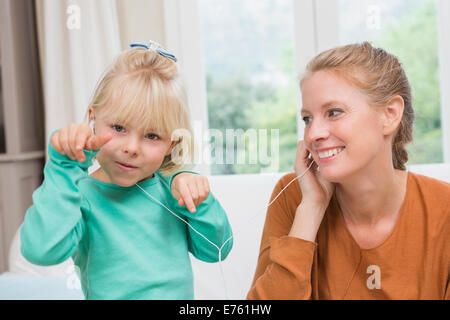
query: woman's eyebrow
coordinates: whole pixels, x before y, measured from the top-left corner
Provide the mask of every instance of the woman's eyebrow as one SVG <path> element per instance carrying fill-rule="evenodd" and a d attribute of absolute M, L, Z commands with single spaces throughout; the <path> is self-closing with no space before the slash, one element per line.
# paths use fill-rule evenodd
<path fill-rule="evenodd" d="M 332 101 L 325 102 L 325 103 L 321 105 L 320 109 L 324 109 L 328 108 L 332 106 L 346 106 L 345 104 L 339 101 L 332 100 Z M 312 113 L 306 108 L 302 107 L 301 114 L 308 113 Z"/>

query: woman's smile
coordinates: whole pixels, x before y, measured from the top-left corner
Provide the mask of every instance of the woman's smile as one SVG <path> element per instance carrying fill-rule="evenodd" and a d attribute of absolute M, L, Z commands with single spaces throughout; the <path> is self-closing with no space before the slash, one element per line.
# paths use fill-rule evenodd
<path fill-rule="evenodd" d="M 322 163 L 330 162 L 331 161 L 337 158 L 341 152 L 346 148 L 344 147 L 337 147 L 339 148 L 335 148 L 322 151 L 318 151 L 319 162 Z"/>

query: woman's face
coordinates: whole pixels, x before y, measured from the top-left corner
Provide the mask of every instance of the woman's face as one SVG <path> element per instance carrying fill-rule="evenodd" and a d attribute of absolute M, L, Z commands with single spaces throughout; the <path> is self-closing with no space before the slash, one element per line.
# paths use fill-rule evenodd
<path fill-rule="evenodd" d="M 95 124 L 95 134 L 99 135 L 105 132 L 110 132 L 112 136 L 111 140 L 106 143 L 96 157 L 101 167 L 101 171 L 98 175 L 102 181 L 127 187 L 133 185 L 138 182 L 152 177 L 154 172 L 158 170 L 162 164 L 165 156 L 170 154 L 173 147 L 169 137 L 162 134 L 156 131 L 150 131 L 144 135 L 136 130 L 137 123 L 129 127 L 125 127 L 114 123 L 108 119 L 96 119 Z M 132 166 L 135 168 L 127 168 L 120 164 Z"/>
<path fill-rule="evenodd" d="M 304 140 L 307 148 L 312 155 L 315 162 L 319 165 L 322 176 L 332 182 L 340 182 L 363 169 L 371 166 L 376 167 L 376 162 L 387 149 L 386 140 L 383 134 L 383 128 L 380 118 L 380 114 L 374 107 L 369 105 L 366 96 L 354 86 L 342 78 L 330 72 L 324 71 L 318 71 L 309 76 L 303 83 L 302 92 L 302 108 L 301 115 L 305 124 Z"/>

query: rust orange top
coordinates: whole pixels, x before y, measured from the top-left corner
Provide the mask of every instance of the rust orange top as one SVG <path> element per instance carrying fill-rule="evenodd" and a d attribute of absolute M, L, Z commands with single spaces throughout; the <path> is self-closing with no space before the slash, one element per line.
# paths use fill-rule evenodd
<path fill-rule="evenodd" d="M 292 225 L 297 207 L 301 201 L 301 191 L 298 183 L 292 183 L 268 209 L 262 237 L 258 262 L 252 286 L 248 294 L 247 299 L 450 299 L 450 184 L 408 171 L 406 195 L 395 225 L 389 236 L 378 246 L 368 249 L 361 249 L 347 228 L 335 195 L 331 199 L 314 242 L 288 236 Z M 296 176 L 293 172 L 281 178 L 274 189 L 272 199 Z"/>

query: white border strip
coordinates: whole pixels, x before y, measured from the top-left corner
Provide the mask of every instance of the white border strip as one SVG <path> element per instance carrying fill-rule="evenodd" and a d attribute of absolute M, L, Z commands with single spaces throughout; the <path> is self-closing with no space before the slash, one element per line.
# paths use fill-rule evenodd
<path fill-rule="evenodd" d="M 439 45 L 440 84 L 441 100 L 441 123 L 443 142 L 443 156 L 445 163 L 450 163 L 450 1 L 446 0 L 438 0 L 438 15 Z"/>

